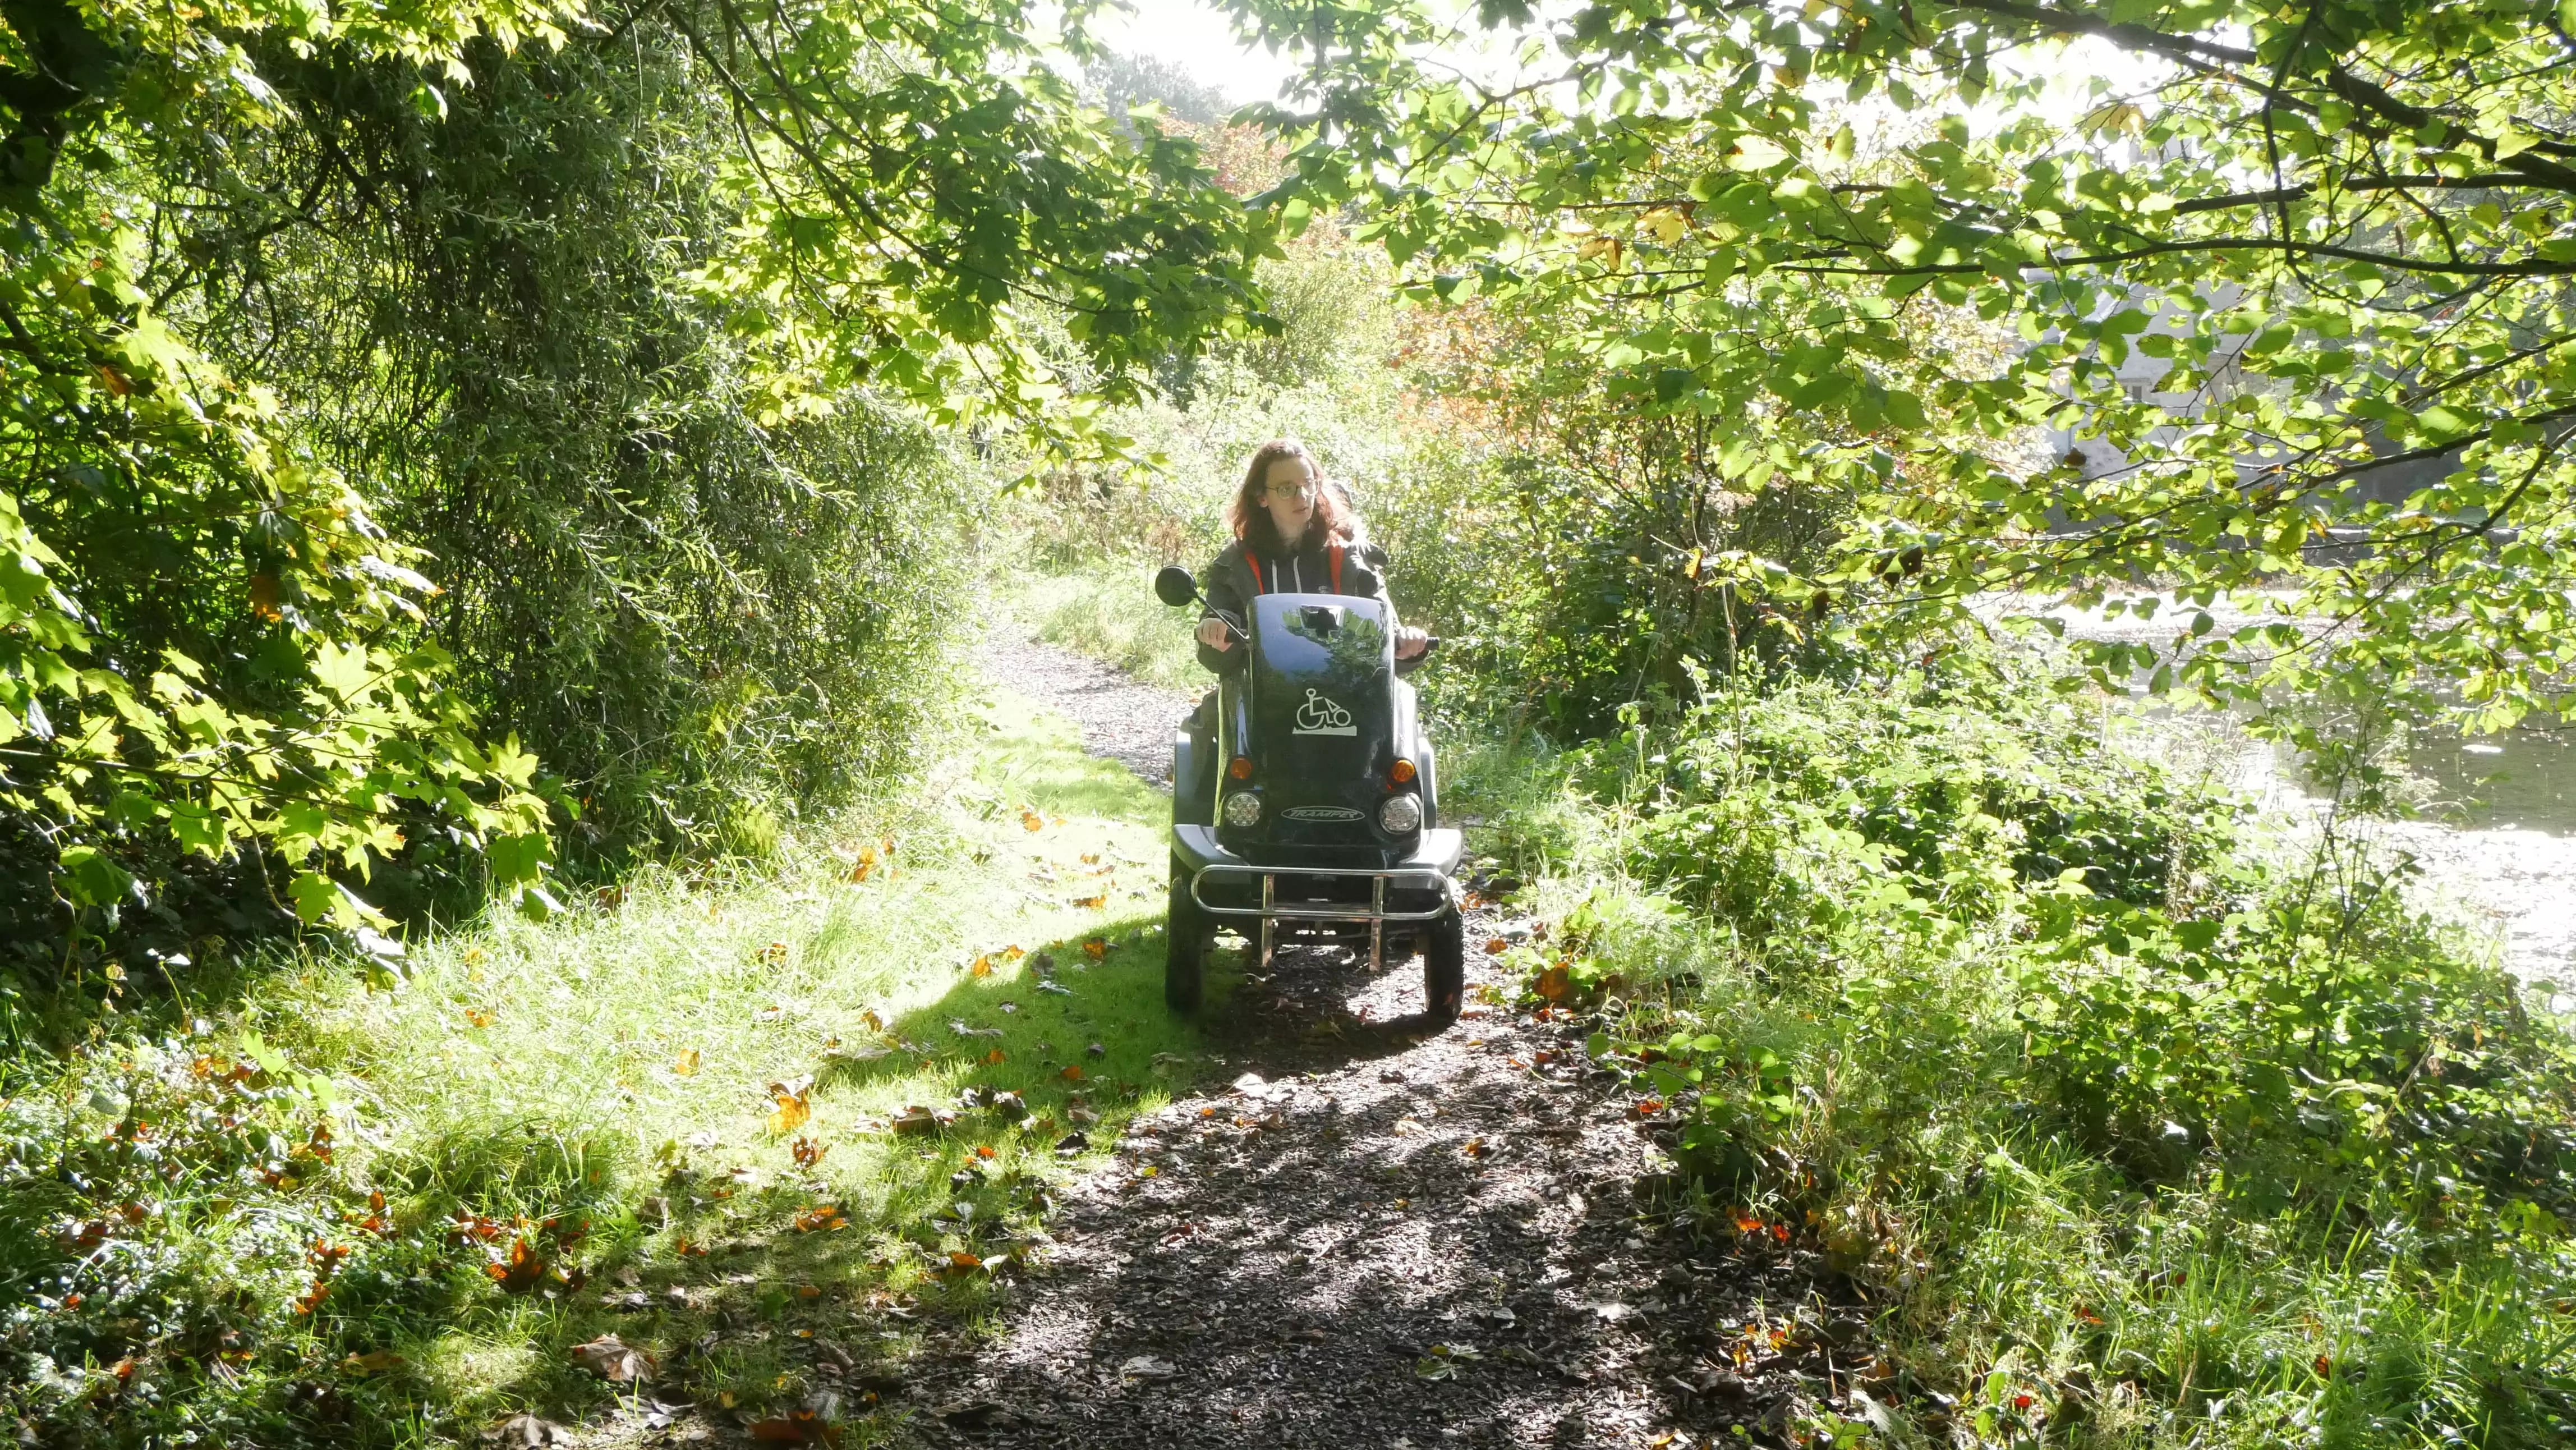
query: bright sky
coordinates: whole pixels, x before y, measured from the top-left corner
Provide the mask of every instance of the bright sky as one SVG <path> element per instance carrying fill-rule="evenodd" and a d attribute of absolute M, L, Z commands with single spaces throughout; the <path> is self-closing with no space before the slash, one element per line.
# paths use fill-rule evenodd
<path fill-rule="evenodd" d="M 1238 105 L 1277 98 L 1280 87 L 1298 69 L 1287 56 L 1237 41 L 1228 15 L 1206 0 L 1128 0 L 1132 13 L 1102 17 L 1094 32 L 1114 49 L 1170 63 Z M 2043 113 L 2062 125 L 2101 103 L 2088 92 L 2096 76 L 2110 81 L 2117 93 L 2130 93 L 2150 87 L 2163 71 L 2107 43 L 2086 39 L 2063 52 L 2016 56 L 2005 64 L 2033 64 L 2052 80 L 2052 93 L 2042 105 Z M 1489 82 L 1512 70 L 1507 56 L 1490 54 L 1479 63 L 1463 48 L 1442 58 L 1487 74 Z M 1990 114 L 1970 122 L 1981 127 L 2002 119 Z M 1542 1 L 1541 14 L 1556 9 Z"/>
<path fill-rule="evenodd" d="M 1286 56 L 1273 54 L 1259 46 L 1244 46 L 1235 39 L 1228 16 L 1202 0 L 1129 0 L 1133 14 L 1106 17 L 1094 26 L 1095 33 L 1114 49 L 1170 63 L 1238 105 L 1275 99 L 1279 88 L 1297 69 Z"/>

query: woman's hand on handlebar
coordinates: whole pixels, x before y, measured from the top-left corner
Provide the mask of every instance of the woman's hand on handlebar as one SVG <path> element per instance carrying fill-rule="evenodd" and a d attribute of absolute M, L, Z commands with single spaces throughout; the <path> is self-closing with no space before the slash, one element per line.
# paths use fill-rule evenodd
<path fill-rule="evenodd" d="M 1223 620 L 1211 616 L 1202 619 L 1197 626 L 1196 638 L 1202 644 L 1212 649 L 1222 652 L 1232 649 L 1233 631 Z"/>
<path fill-rule="evenodd" d="M 1404 626 L 1398 630 L 1395 647 L 1395 657 L 1400 660 L 1409 660 L 1418 658 L 1427 653 L 1430 646 L 1430 638 L 1425 630 Z"/>

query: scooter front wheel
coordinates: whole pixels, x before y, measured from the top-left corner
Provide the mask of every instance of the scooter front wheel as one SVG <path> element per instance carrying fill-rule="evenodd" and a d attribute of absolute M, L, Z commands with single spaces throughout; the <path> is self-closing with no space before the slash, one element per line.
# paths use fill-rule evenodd
<path fill-rule="evenodd" d="M 1167 917 L 1167 950 L 1164 988 L 1168 1007 L 1179 1013 L 1195 1013 L 1201 1005 L 1204 962 L 1213 934 L 1213 920 L 1192 898 L 1190 872 L 1177 858 L 1171 868 Z"/>
<path fill-rule="evenodd" d="M 1462 1008 L 1465 956 L 1465 934 L 1462 914 L 1454 907 L 1426 926 L 1422 953 L 1425 996 L 1425 1018 L 1435 1027 L 1444 1029 L 1456 1022 Z"/>

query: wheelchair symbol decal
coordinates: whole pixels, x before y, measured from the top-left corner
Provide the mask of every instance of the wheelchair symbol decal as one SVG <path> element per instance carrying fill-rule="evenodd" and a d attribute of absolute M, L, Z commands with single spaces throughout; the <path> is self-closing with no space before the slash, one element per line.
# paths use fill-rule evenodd
<path fill-rule="evenodd" d="M 1305 701 L 1296 712 L 1293 734 L 1355 736 L 1356 732 L 1349 712 L 1310 687 L 1305 693 Z"/>

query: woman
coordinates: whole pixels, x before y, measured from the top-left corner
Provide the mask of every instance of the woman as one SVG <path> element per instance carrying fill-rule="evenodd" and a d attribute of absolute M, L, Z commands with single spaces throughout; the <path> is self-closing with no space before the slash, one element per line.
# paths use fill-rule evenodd
<path fill-rule="evenodd" d="M 1337 487 L 1328 486 L 1312 454 L 1300 442 L 1282 439 L 1263 445 L 1253 456 L 1228 513 L 1235 540 L 1222 551 L 1203 578 L 1208 612 L 1196 629 L 1201 664 L 1218 672 L 1234 664 L 1239 643 L 1220 614 L 1242 622 L 1249 599 L 1262 593 L 1335 593 L 1375 598 L 1385 606 L 1390 622 L 1397 617 L 1384 583 L 1385 555 L 1366 541 L 1358 519 Z M 1397 628 L 1394 653 L 1399 661 L 1418 658 L 1427 650 L 1428 636 L 1419 629 Z"/>

